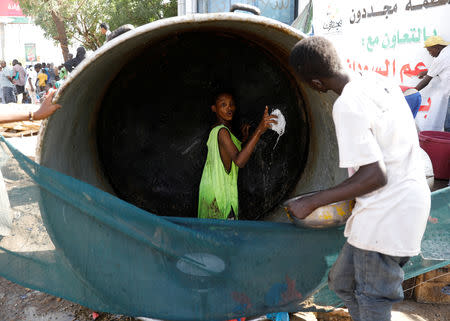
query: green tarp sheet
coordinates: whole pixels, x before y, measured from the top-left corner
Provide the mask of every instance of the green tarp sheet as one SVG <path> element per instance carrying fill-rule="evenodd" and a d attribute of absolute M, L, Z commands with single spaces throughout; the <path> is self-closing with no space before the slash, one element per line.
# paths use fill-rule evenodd
<path fill-rule="evenodd" d="M 167 320 L 224 320 L 242 316 L 253 316 L 282 311 L 292 312 L 315 308 L 312 303 L 323 306 L 338 306 L 342 304 L 326 286 L 327 273 L 345 241 L 342 227 L 324 230 L 302 229 L 289 224 L 258 221 L 233 221 L 201 220 L 189 218 L 170 218 L 153 215 L 87 184 L 37 164 L 10 146 L 2 139 L 0 197 L 1 202 L 0 237 L 0 275 L 18 284 L 67 299 L 95 310 L 134 316 L 145 316 Z M 450 187 L 432 193 L 432 210 L 423 243 L 423 254 L 414 258 L 404 267 L 407 278 L 450 264 Z"/>

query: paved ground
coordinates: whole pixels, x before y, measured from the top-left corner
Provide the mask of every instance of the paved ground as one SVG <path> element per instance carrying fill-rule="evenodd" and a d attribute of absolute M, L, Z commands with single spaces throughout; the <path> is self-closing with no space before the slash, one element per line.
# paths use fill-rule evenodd
<path fill-rule="evenodd" d="M 40 292 L 24 288 L 3 278 L 0 278 L 0 321 L 89 321 L 93 320 L 92 314 L 94 311 L 74 303 Z M 113 315 L 104 313 L 100 313 L 96 321 L 134 321 L 134 318 L 117 315 Z"/>
<path fill-rule="evenodd" d="M 11 144 L 22 153 L 25 155 L 34 159 L 35 155 L 35 150 L 38 136 L 30 136 L 28 137 L 21 137 L 7 138 L 7 141 Z"/>
<path fill-rule="evenodd" d="M 94 311 L 71 302 L 46 294 L 36 291 L 24 288 L 3 278 L 0 278 L 0 321 L 89 321 L 93 320 L 92 314 Z M 415 302 L 411 300 L 407 300 L 403 302 L 395 305 L 392 314 L 392 321 L 443 321 L 450 320 L 450 305 L 438 304 L 423 304 Z M 129 317 L 104 313 L 99 313 L 98 321 L 136 321 L 136 319 Z M 318 321 L 314 313 L 299 313 L 292 317 L 290 321 Z M 339 321 L 349 320 L 342 317 L 329 318 L 330 321 L 334 320 Z"/>
<path fill-rule="evenodd" d="M 415 302 L 411 300 L 407 300 L 395 305 L 394 304 L 391 321 L 443 321 L 450 320 L 450 305 L 434 304 L 423 304 Z M 312 313 L 297 313 L 295 316 L 299 318 L 290 321 L 315 321 L 319 320 L 338 321 L 351 321 L 346 309 L 340 309 L 336 313 L 332 313 L 328 316 L 321 315 L 322 318 L 318 318 Z"/>

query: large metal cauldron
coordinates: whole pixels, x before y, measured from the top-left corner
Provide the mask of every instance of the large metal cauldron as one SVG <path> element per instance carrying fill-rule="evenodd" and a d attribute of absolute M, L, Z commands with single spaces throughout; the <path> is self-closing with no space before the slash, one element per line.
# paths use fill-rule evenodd
<path fill-rule="evenodd" d="M 283 110 L 287 123 L 286 132 L 275 149 L 276 134 L 270 130 L 262 137 L 251 160 L 239 174 L 240 217 L 244 219 L 275 219 L 286 220 L 284 213 L 278 206 L 282 200 L 301 193 L 324 188 L 335 184 L 344 178 L 345 172 L 338 170 L 337 149 L 331 114 L 332 101 L 336 98 L 331 94 L 317 94 L 298 81 L 288 64 L 289 53 L 294 44 L 305 36 L 296 30 L 274 20 L 249 14 L 220 13 L 184 16 L 161 20 L 135 29 L 107 43 L 77 67 L 56 98 L 64 108 L 50 118 L 40 136 L 38 158 L 41 164 L 91 184 L 155 214 L 169 216 L 196 216 L 199 181 L 207 152 L 205 143 L 214 118 L 210 110 L 212 96 L 218 87 L 228 87 L 234 90 L 239 111 L 239 122 L 249 122 L 256 126 L 266 105 Z"/>

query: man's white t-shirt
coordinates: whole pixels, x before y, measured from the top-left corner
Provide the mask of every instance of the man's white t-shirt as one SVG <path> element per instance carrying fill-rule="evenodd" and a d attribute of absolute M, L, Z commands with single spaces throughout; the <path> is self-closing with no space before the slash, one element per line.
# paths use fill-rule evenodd
<path fill-rule="evenodd" d="M 31 83 L 34 89 L 35 90 L 37 79 L 37 72 L 33 69 L 29 69 L 27 75 L 28 73 L 28 77 L 25 84 L 26 88 L 31 90 L 31 87 L 28 80 L 30 79 L 31 81 Z"/>
<path fill-rule="evenodd" d="M 14 86 L 14 84 L 7 78 L 9 77 L 13 78 L 13 73 L 12 69 L 8 67 L 4 67 L 1 71 L 0 69 L 0 87 L 9 87 L 13 88 Z"/>
<path fill-rule="evenodd" d="M 388 182 L 385 186 L 373 192 L 357 198 L 355 207 L 346 225 L 344 234 L 351 245 L 361 249 L 374 251 L 393 256 L 413 256 L 419 254 L 421 241 L 425 230 L 430 208 L 430 191 L 426 182 L 414 120 L 409 107 L 399 87 L 380 75 L 373 73 L 352 79 L 344 88 L 342 93 L 333 106 L 333 116 L 339 149 L 340 167 L 356 170 L 361 166 L 379 161 L 385 164 Z"/>
<path fill-rule="evenodd" d="M 450 45 L 448 45 L 439 53 L 438 57 L 434 58 L 432 63 L 427 73 L 428 76 L 435 78 L 437 77 L 440 80 L 439 87 L 445 90 L 448 96 L 450 95 Z"/>

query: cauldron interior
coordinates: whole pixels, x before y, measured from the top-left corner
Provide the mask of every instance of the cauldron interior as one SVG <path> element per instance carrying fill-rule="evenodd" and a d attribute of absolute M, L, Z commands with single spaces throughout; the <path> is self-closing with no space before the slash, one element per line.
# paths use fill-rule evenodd
<path fill-rule="evenodd" d="M 238 122 L 249 122 L 255 127 L 260 119 L 265 105 L 282 110 L 287 120 L 286 131 L 273 151 L 277 136 L 270 130 L 264 134 L 249 163 L 239 174 L 240 218 L 287 221 L 286 214 L 277 206 L 282 200 L 300 194 L 336 185 L 346 177 L 346 171 L 338 169 L 338 152 L 331 112 L 335 94 L 317 94 L 302 83 L 287 63 L 290 50 L 304 35 L 289 26 L 270 19 L 247 14 L 217 13 L 163 19 L 134 29 L 107 43 L 80 64 L 58 92 L 56 98 L 63 107 L 43 124 L 38 144 L 37 159 L 41 164 L 94 186 L 159 215 L 196 216 L 198 186 L 206 155 L 206 140 L 214 118 L 210 110 L 213 93 L 221 86 L 233 89 L 240 113 Z"/>

